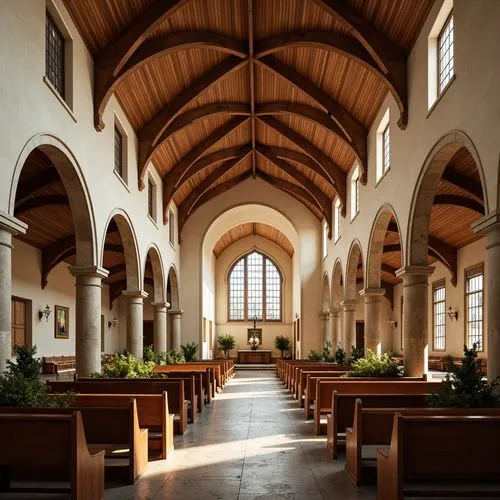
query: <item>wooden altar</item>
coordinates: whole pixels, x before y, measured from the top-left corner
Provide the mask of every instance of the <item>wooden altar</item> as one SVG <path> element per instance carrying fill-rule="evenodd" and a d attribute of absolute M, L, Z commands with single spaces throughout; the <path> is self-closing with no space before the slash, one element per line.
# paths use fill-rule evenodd
<path fill-rule="evenodd" d="M 272 359 L 272 351 L 270 350 L 258 349 L 260 350 L 252 350 L 238 350 L 238 364 L 270 364 Z"/>

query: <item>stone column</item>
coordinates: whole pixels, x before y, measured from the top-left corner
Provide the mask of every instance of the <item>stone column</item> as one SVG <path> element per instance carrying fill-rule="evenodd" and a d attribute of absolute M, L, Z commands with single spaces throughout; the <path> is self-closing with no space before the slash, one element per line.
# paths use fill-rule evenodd
<path fill-rule="evenodd" d="M 369 349 L 378 355 L 380 355 L 382 351 L 382 331 L 381 318 L 382 298 L 385 293 L 385 289 L 371 288 L 366 288 L 360 291 L 360 295 L 364 297 L 365 336 L 364 341 L 365 350 Z"/>
<path fill-rule="evenodd" d="M 167 352 L 167 309 L 170 305 L 166 302 L 157 302 L 152 304 L 154 311 L 154 348 L 156 352 Z"/>
<path fill-rule="evenodd" d="M 12 236 L 16 234 L 25 234 L 28 226 L 21 221 L 9 215 L 0 210 L 0 375 L 6 369 L 6 361 L 11 358 L 12 341 L 11 336 L 12 319 L 11 316 L 12 274 L 11 254 L 13 246 L 12 243 Z"/>
<path fill-rule="evenodd" d="M 331 341 L 330 330 L 330 313 L 331 312 L 327 311 L 325 312 L 320 313 L 321 328 L 323 346 L 327 341 Z"/>
<path fill-rule="evenodd" d="M 76 327 L 75 338 L 76 371 L 79 376 L 88 376 L 93 372 L 101 372 L 101 312 L 102 290 L 102 279 L 108 276 L 108 271 L 97 266 L 72 266 L 69 271 L 76 279 L 75 323 Z"/>
<path fill-rule="evenodd" d="M 180 353 L 181 347 L 181 316 L 184 310 L 172 310 L 168 312 L 172 318 L 172 344 L 171 348 L 176 351 Z"/>
<path fill-rule="evenodd" d="M 357 302 L 350 300 L 348 301 L 343 301 L 341 305 L 343 313 L 343 338 L 341 343 L 345 349 L 346 353 L 350 353 L 352 346 L 356 344 L 356 312 Z"/>
<path fill-rule="evenodd" d="M 127 290 L 121 293 L 127 298 L 127 313 L 126 336 L 126 350 L 136 358 L 142 359 L 143 355 L 143 302 L 145 297 L 147 297 L 147 293 L 143 291 L 129 291 Z"/>
<path fill-rule="evenodd" d="M 496 210 L 488 214 L 473 224 L 471 229 L 475 232 L 487 236 L 487 272 L 485 273 L 486 309 L 486 318 L 487 344 L 486 348 L 488 353 L 487 358 L 488 362 L 487 369 L 488 378 L 491 382 L 500 375 L 500 282 L 499 278 L 500 274 L 500 210 Z M 497 391 L 500 395 L 500 386 Z"/>
<path fill-rule="evenodd" d="M 430 266 L 408 266 L 397 271 L 396 275 L 402 278 L 403 282 L 403 306 L 404 310 L 403 319 L 404 357 L 404 372 L 406 376 L 421 376 L 428 372 L 428 277 L 435 269 Z"/>
<path fill-rule="evenodd" d="M 331 340 L 334 350 L 338 347 L 337 346 L 341 341 L 341 330 L 342 332 L 340 317 L 341 319 L 340 310 L 335 310 L 330 313 L 330 336 Z"/>

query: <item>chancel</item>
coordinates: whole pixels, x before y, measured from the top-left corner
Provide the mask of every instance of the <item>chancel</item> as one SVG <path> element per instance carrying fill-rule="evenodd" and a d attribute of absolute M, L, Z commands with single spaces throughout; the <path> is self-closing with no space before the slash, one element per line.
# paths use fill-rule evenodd
<path fill-rule="evenodd" d="M 499 0 L 1 0 L 0 5 L 0 135 L 0 495 L 28 495 L 54 486 L 81 500 L 136 498 L 262 498 L 401 499 L 406 495 L 500 497 L 499 386 L 491 383 L 500 375 L 500 195 Z"/>

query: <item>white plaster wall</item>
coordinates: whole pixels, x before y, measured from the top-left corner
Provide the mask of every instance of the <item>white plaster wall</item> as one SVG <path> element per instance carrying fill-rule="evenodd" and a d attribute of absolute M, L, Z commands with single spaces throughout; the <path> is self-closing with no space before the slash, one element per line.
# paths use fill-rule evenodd
<path fill-rule="evenodd" d="M 279 335 L 283 335 L 292 340 L 293 334 L 292 300 L 293 284 L 293 275 L 292 258 L 279 246 L 267 239 L 256 235 L 251 235 L 234 243 L 224 250 L 216 260 L 215 276 L 216 288 L 216 328 L 222 334 L 230 334 L 234 336 L 236 341 L 236 348 L 232 353 L 233 357 L 238 349 L 249 349 L 247 342 L 247 329 L 253 327 L 253 322 L 228 322 L 228 301 L 227 274 L 230 268 L 239 257 L 255 249 L 272 258 L 278 265 L 282 273 L 283 280 L 282 289 L 282 322 L 258 322 L 257 326 L 263 329 L 263 342 L 260 346 L 264 349 L 271 349 L 274 356 L 278 357 L 282 354 L 274 349 L 274 338 Z"/>

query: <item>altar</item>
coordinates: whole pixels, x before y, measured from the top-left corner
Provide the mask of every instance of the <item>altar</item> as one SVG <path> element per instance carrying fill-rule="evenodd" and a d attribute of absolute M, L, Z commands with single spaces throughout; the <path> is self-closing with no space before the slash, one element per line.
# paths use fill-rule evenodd
<path fill-rule="evenodd" d="M 255 350 L 247 349 L 249 350 L 238 350 L 238 364 L 270 364 L 272 359 L 272 351 L 263 349 Z"/>

